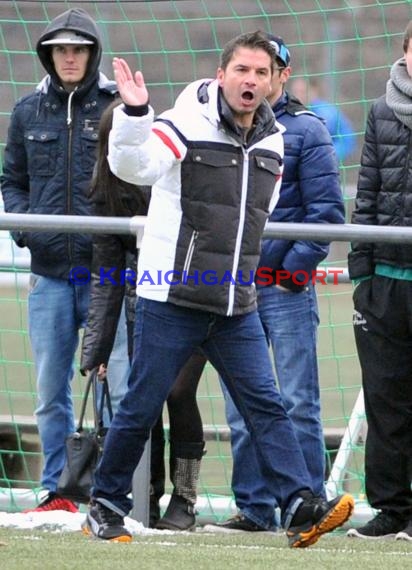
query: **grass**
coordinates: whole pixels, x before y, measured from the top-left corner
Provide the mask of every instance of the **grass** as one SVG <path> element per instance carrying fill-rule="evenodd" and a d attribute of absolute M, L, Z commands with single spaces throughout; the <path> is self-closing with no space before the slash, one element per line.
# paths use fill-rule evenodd
<path fill-rule="evenodd" d="M 253 534 L 241 535 L 215 535 L 201 532 L 176 534 L 163 533 L 153 536 L 135 537 L 131 544 L 113 544 L 87 538 L 76 532 L 55 533 L 51 532 L 8 529 L 0 529 L 0 542 L 5 544 L 0 547 L 0 568 L 7 570 L 53 570 L 57 569 L 84 570 L 112 570 L 125 568 L 147 570 L 176 570 L 180 568 L 187 570 L 236 570 L 265 570 L 272 568 L 279 570 L 300 570 L 306 567 L 318 570 L 349 570 L 385 569 L 398 570 L 412 567 L 412 543 L 400 541 L 363 541 L 346 538 L 343 533 L 336 533 L 332 536 L 323 537 L 315 546 L 307 549 L 293 550 L 288 548 L 285 537 Z"/>

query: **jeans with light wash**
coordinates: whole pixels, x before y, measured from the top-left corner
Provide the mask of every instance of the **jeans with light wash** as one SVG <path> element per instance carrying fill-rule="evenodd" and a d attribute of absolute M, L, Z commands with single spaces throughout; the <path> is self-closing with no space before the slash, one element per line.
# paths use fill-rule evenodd
<path fill-rule="evenodd" d="M 239 316 L 227 317 L 166 303 L 139 298 L 137 303 L 134 339 L 134 352 L 127 393 L 122 400 L 106 437 L 104 453 L 96 471 L 95 485 L 92 491 L 93 498 L 123 515 L 127 515 L 133 505 L 128 495 L 131 490 L 133 473 L 141 457 L 152 427 L 158 419 L 166 399 L 179 372 L 194 350 L 200 347 L 221 376 L 250 430 L 266 485 L 282 510 L 282 523 L 287 526 L 302 501 L 300 491 L 312 488 L 305 461 L 291 422 L 284 408 L 276 387 L 266 338 L 257 310 Z"/>
<path fill-rule="evenodd" d="M 294 427 L 296 435 L 301 447 L 310 476 L 312 488 L 315 494 L 325 496 L 324 482 L 325 466 L 324 440 L 321 422 L 319 384 L 317 360 L 317 331 L 319 320 L 316 293 L 313 286 L 308 286 L 303 292 L 297 293 L 282 290 L 274 287 L 258 288 L 258 311 L 269 342 L 273 350 L 276 375 L 282 400 Z M 277 500 L 266 484 L 264 475 L 260 471 L 256 449 L 243 420 L 226 388 L 222 383 L 225 398 L 227 422 L 231 430 L 231 439 L 233 460 L 232 487 L 238 509 L 255 523 L 265 528 L 275 525 L 274 512 L 278 504 Z"/>
<path fill-rule="evenodd" d="M 65 438 L 75 430 L 75 423 L 71 383 L 75 372 L 74 359 L 79 340 L 80 329 L 84 328 L 87 318 L 90 291 L 89 284 L 72 284 L 66 280 L 47 277 L 32 274 L 30 280 L 30 290 L 28 302 L 29 333 L 37 377 L 37 405 L 36 414 L 44 461 L 41 482 L 42 487 L 50 491 L 56 491 L 57 482 L 65 462 Z M 113 379 L 120 379 L 123 384 L 122 390 L 124 395 L 127 380 L 125 376 L 129 370 L 129 362 L 127 356 L 127 340 L 125 340 L 126 363 L 120 359 L 109 364 L 109 373 Z M 118 352 L 123 352 L 120 346 L 121 336 L 118 340 Z"/>
<path fill-rule="evenodd" d="M 128 349 L 127 326 L 125 312 L 125 303 L 123 303 L 113 346 L 107 368 L 107 374 L 112 410 L 114 415 L 120 403 L 120 402 L 127 390 L 127 383 L 130 371 L 130 365 Z M 105 410 L 104 417 L 104 425 L 108 426 L 110 422 L 107 410 Z"/>

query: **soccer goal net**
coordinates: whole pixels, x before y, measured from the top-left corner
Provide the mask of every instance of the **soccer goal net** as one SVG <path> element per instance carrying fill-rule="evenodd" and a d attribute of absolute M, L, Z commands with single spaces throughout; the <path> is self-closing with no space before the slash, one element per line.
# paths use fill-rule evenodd
<path fill-rule="evenodd" d="M 102 35 L 104 50 L 102 71 L 112 78 L 111 63 L 113 55 L 125 58 L 133 69 L 142 69 L 149 88 L 151 101 L 156 113 L 168 108 L 185 85 L 192 80 L 215 75 L 219 54 L 226 41 L 241 32 L 262 29 L 283 37 L 291 52 L 292 75 L 287 88 L 309 102 L 317 88 L 320 97 L 340 111 L 349 123 L 348 131 L 339 120 L 334 130 L 348 222 L 352 211 L 363 131 L 371 102 L 383 93 L 391 64 L 402 55 L 402 35 L 407 22 L 412 16 L 411 3 L 406 0 L 245 0 L 117 1 L 0 1 L 0 146 L 3 151 L 11 109 L 18 98 L 32 90 L 44 75 L 35 51 L 36 41 L 47 23 L 65 9 L 82 6 L 96 20 Z M 41 455 L 34 413 L 36 405 L 35 373 L 27 331 L 28 251 L 13 247 L 8 232 L 3 229 L 0 237 L 0 510 L 15 511 L 35 503 L 40 476 Z M 320 312 L 319 347 L 318 353 L 322 401 L 322 415 L 328 459 L 327 487 L 331 495 L 345 488 L 357 497 L 357 514 L 368 508 L 364 498 L 363 449 L 365 430 L 359 368 L 352 330 L 352 284 L 342 279 L 338 284 L 317 285 Z M 231 493 L 231 453 L 222 395 L 214 370 L 209 366 L 203 375 L 198 394 L 207 443 L 207 452 L 202 463 L 198 507 L 201 516 L 221 519 L 232 513 L 234 506 Z M 325 266 L 346 268 L 348 243 L 334 242 Z M 78 413 L 85 381 L 77 372 L 73 381 L 73 396 Z"/>

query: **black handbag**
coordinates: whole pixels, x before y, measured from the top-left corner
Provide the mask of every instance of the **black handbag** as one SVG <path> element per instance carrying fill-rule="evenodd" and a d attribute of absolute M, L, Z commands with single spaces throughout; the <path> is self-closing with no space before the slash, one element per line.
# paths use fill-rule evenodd
<path fill-rule="evenodd" d="M 106 403 L 110 421 L 113 417 L 107 378 L 101 379 L 97 376 L 97 367 L 90 372 L 84 395 L 79 419 L 76 431 L 66 438 L 66 461 L 62 472 L 59 478 L 56 491 L 60 496 L 79 503 L 88 503 L 90 499 L 90 492 L 94 482 L 94 472 L 103 449 L 104 439 L 108 428 L 103 427 L 103 411 Z M 88 399 L 91 389 L 93 397 L 94 428 L 90 431 L 84 428 L 84 421 Z"/>

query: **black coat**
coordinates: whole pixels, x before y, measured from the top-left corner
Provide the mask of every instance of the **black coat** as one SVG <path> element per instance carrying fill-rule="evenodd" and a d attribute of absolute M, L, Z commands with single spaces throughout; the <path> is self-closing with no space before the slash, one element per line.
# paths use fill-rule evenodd
<path fill-rule="evenodd" d="M 362 153 L 355 207 L 352 217 L 352 224 L 391 226 L 412 226 L 412 131 L 400 122 L 386 103 L 385 96 L 381 96 L 373 105 L 369 113 Z M 412 245 L 391 243 L 353 243 L 348 265 L 351 278 L 373 275 L 377 262 L 399 268 L 412 268 Z"/>

